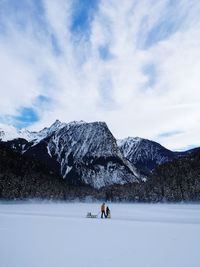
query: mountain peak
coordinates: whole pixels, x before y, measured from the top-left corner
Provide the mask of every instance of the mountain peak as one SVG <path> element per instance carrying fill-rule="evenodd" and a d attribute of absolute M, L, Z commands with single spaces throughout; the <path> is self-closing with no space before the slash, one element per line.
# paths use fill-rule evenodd
<path fill-rule="evenodd" d="M 60 120 L 56 119 L 55 122 L 48 128 L 56 127 L 60 126 L 62 123 Z"/>

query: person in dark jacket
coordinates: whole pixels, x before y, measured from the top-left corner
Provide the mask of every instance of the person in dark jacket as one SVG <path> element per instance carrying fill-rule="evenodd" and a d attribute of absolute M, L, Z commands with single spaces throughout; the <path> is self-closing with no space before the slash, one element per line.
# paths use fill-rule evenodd
<path fill-rule="evenodd" d="M 111 218 L 110 210 L 108 206 L 106 208 L 106 218 Z"/>
<path fill-rule="evenodd" d="M 105 208 L 105 204 L 104 202 L 101 206 L 101 218 L 103 218 L 103 215 L 106 219 Z"/>

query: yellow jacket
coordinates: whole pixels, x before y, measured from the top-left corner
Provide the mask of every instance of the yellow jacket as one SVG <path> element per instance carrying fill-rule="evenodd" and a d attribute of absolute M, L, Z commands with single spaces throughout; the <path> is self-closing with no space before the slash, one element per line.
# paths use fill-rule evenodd
<path fill-rule="evenodd" d="M 101 212 L 103 212 L 104 211 L 105 213 L 105 204 L 102 204 L 101 207 Z"/>

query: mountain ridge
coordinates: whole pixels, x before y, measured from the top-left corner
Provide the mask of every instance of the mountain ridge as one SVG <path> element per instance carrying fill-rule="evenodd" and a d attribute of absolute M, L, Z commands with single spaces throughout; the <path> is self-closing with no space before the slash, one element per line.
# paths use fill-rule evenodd
<path fill-rule="evenodd" d="M 18 130 L 11 126 L 5 126 L 5 132 L 3 127 L 0 127 L 0 140 L 5 143 L 14 150 L 19 153 L 34 157 L 38 160 L 42 161 L 49 167 L 53 166 L 55 171 L 70 183 L 75 185 L 82 184 L 87 184 L 97 188 L 108 186 L 115 184 L 124 184 L 134 182 L 146 181 L 156 167 L 173 160 L 191 153 L 192 150 L 182 152 L 172 151 L 153 141 L 139 137 L 130 137 L 119 140 L 115 139 L 105 122 L 92 122 L 88 123 L 83 121 L 66 123 L 56 120 L 50 127 L 46 127 L 37 132 L 32 132 L 25 129 Z"/>
<path fill-rule="evenodd" d="M 63 200 L 79 198 L 82 199 L 89 197 L 100 200 L 104 199 L 114 201 L 143 201 L 147 202 L 168 201 L 187 201 L 200 199 L 200 171 L 199 167 L 200 157 L 200 148 L 193 149 L 183 152 L 170 151 L 156 142 L 138 137 L 133 138 L 129 137 L 123 140 L 116 140 L 104 122 L 99 122 L 87 123 L 83 121 L 79 122 L 63 123 L 59 121 L 55 121 L 50 127 L 47 127 L 38 132 L 29 132 L 25 130 L 21 131 L 16 135 L 8 134 L 9 138 L 6 138 L 6 134 L 0 129 L 0 153 L 0 199 L 24 199 L 31 198 L 58 199 Z M 18 136 L 17 140 L 12 138 Z"/>

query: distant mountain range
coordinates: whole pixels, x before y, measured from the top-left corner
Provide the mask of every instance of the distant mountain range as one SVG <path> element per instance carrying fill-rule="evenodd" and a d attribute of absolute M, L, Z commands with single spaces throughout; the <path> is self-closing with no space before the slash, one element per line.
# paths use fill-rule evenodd
<path fill-rule="evenodd" d="M 161 165 L 166 162 L 174 160 L 174 159 L 186 156 L 192 153 L 195 149 L 188 150 L 183 152 L 175 152 L 168 149 L 167 149 L 158 143 L 145 139 L 139 137 L 131 138 L 133 137 L 129 137 L 127 138 L 122 140 L 118 140 L 117 143 L 124 157 L 128 160 L 143 174 L 149 176 L 152 171 L 159 165 Z"/>
<path fill-rule="evenodd" d="M 166 172 L 165 164 L 172 162 L 183 162 L 198 152 L 198 148 L 183 152 L 174 152 L 169 150 L 155 142 L 137 137 L 133 138 L 129 137 L 122 140 L 116 140 L 104 122 L 99 122 L 87 123 L 82 121 L 80 122 L 62 123 L 58 120 L 49 127 L 37 132 L 31 132 L 25 129 L 18 130 L 12 126 L 6 126 L 0 125 L 0 143 L 4 152 L 8 158 L 8 162 L 12 162 L 9 157 L 11 151 L 15 155 L 19 155 L 20 162 L 16 163 L 18 157 L 14 156 L 15 164 L 18 169 L 22 168 L 26 161 L 30 160 L 38 166 L 44 166 L 37 173 L 38 176 L 46 177 L 48 192 L 50 192 L 49 185 L 53 181 L 49 182 L 48 175 L 42 173 L 44 169 L 52 173 L 51 177 L 56 176 L 55 180 L 62 192 L 61 196 L 66 195 L 67 186 L 78 188 L 86 195 L 92 189 L 93 195 L 100 194 L 99 196 L 105 196 L 105 192 L 111 199 L 120 192 L 120 197 L 129 195 L 129 189 L 134 187 L 130 198 L 134 201 L 137 194 L 141 194 L 141 198 L 145 199 L 147 192 L 143 195 L 144 187 L 150 192 L 148 185 L 152 185 L 158 187 L 157 182 L 153 182 L 157 176 L 158 169 L 163 167 Z M 9 170 L 0 172 L 0 178 L 4 177 L 2 181 L 4 190 L 7 184 L 5 177 L 5 173 L 9 174 Z M 37 191 L 33 182 L 31 180 L 32 189 Z M 15 177 L 14 180 L 18 179 L 11 171 L 10 176 Z M 29 170 L 29 176 L 32 177 L 32 170 Z M 43 191 L 38 195 L 44 195 Z M 8 177 L 8 181 L 13 180 Z M 24 176 L 28 177 L 27 172 Z M 2 163 L 0 158 L 0 167 Z M 2 190 L 0 182 L 0 190 Z M 152 199 L 152 195 L 148 198 Z M 20 185 L 20 178 L 18 182 Z"/>

